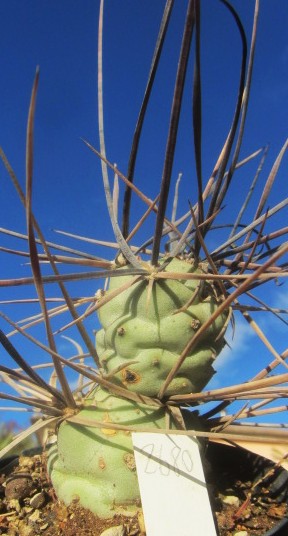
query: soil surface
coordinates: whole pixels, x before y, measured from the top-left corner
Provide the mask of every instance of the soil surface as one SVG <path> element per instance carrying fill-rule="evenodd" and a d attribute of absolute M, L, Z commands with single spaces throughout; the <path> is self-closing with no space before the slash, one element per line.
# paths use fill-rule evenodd
<path fill-rule="evenodd" d="M 273 527 L 278 526 L 280 521 L 288 515 L 287 501 L 288 497 L 288 473 L 263 459 L 237 448 L 214 444 L 209 444 L 205 453 L 205 462 L 206 477 L 213 511 L 220 536 L 263 536 Z M 0 533 L 12 536 L 31 536 L 35 535 L 52 536 L 99 536 L 110 527 L 116 527 L 108 536 L 145 536 L 145 528 L 142 514 L 131 518 L 116 516 L 110 520 L 101 520 L 75 503 L 68 507 L 57 500 L 46 472 L 45 455 L 38 454 L 31 456 L 22 456 L 18 459 L 3 462 L 0 471 Z M 288 524 L 286 530 L 288 535 Z"/>

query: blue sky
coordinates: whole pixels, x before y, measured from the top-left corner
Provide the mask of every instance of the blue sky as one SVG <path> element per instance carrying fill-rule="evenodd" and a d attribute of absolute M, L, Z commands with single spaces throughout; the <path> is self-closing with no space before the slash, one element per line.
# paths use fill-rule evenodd
<path fill-rule="evenodd" d="M 57 228 L 100 239 L 113 239 L 103 195 L 100 168 L 96 157 L 86 148 L 80 138 L 85 138 L 98 148 L 97 117 L 97 54 L 98 0 L 40 0 L 2 0 L 0 4 L 0 61 L 1 69 L 0 102 L 1 111 L 0 142 L 21 183 L 25 185 L 25 140 L 28 105 L 36 66 L 41 66 L 35 128 L 34 211 L 47 238 L 54 241 L 65 241 L 53 233 L 52 229 Z M 125 173 L 136 119 L 143 94 L 164 5 L 164 1 L 108 0 L 104 7 L 104 111 L 107 157 Z M 256 189 L 252 214 L 265 179 L 287 135 L 288 68 L 288 46 L 287 39 L 288 13 L 286 0 L 264 0 L 261 4 L 255 63 L 245 137 L 241 153 L 243 158 L 269 142 L 270 148 L 263 173 L 262 182 Z M 202 0 L 203 11 L 203 176 L 207 180 L 227 134 L 234 109 L 240 61 L 240 39 L 230 15 L 221 3 L 213 0 Z M 136 182 L 152 199 L 157 194 L 162 170 L 167 128 L 182 25 L 185 17 L 186 2 L 176 1 L 170 28 L 144 129 L 136 171 Z M 194 202 L 197 194 L 193 161 L 191 120 L 189 105 L 192 71 L 190 64 L 173 175 L 175 181 L 179 172 L 183 172 L 183 184 L 181 188 L 182 212 L 187 210 L 187 198 Z M 243 343 L 249 349 L 256 347 L 256 339 L 241 321 L 235 337 L 232 369 L 230 356 L 219 359 L 219 372 L 214 381 L 217 386 L 237 382 L 243 370 Z M 25 233 L 25 216 L 2 165 L 0 173 L 1 203 L 0 226 Z M 231 221 L 241 206 L 239 192 L 245 194 L 259 161 L 247 165 L 245 171 L 237 174 L 224 221 Z M 18 258 L 1 256 L 1 278 L 25 276 L 30 270 Z M 287 195 L 287 156 L 271 195 L 270 207 Z M 250 39 L 253 19 L 253 2 L 233 1 Z M 270 359 L 263 348 L 254 352 L 259 356 L 244 363 L 248 378 Z M 279 353 L 285 349 L 284 324 L 276 324 L 273 338 L 277 343 Z M 286 303 L 287 289 L 284 284 L 271 299 L 271 303 L 282 299 Z M 66 239 L 65 243 L 98 254 L 97 248 Z M 89 282 L 83 292 L 91 295 L 95 290 L 95 282 Z M 34 291 L 16 288 L 15 295 L 32 295 Z M 141 204 L 134 202 L 133 215 L 137 218 Z M 11 239 L 1 236 L 2 244 L 13 247 Z M 23 317 L 27 313 L 18 306 L 16 316 Z M 1 290 L 4 300 L 12 291 Z M 95 319 L 89 319 L 89 329 L 93 330 Z M 218 238 L 213 236 L 209 245 L 213 247 Z M 268 330 L 267 321 L 264 317 L 260 321 Z M 13 316 L 11 306 L 4 311 Z M 63 351 L 70 351 L 62 340 Z"/>

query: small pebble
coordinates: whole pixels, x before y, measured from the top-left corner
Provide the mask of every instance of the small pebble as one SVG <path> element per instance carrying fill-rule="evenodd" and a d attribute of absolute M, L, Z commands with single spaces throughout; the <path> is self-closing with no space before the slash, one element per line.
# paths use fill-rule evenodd
<path fill-rule="evenodd" d="M 118 525 L 120 526 L 111 527 L 102 532 L 100 536 L 125 536 L 126 533 L 125 528 L 123 525 Z"/>
<path fill-rule="evenodd" d="M 15 510 L 18 514 L 21 510 L 21 507 L 18 499 L 9 499 L 9 509 L 11 510 Z"/>
<path fill-rule="evenodd" d="M 240 506 L 240 500 L 237 496 L 229 495 L 222 498 L 222 502 L 225 504 L 238 507 Z"/>
<path fill-rule="evenodd" d="M 19 499 L 17 500 L 23 499 L 29 496 L 33 487 L 33 483 L 32 479 L 26 476 L 21 476 L 21 473 L 14 475 L 7 481 L 5 491 L 5 495 L 7 500 L 14 499 Z"/>
<path fill-rule="evenodd" d="M 40 513 L 39 510 L 35 510 L 29 517 L 29 519 L 28 517 L 30 523 L 34 523 L 38 521 L 40 517 Z"/>
<path fill-rule="evenodd" d="M 36 493 L 30 500 L 30 506 L 35 509 L 37 508 L 41 508 L 45 503 L 46 497 L 45 498 L 45 494 L 42 490 L 42 492 Z"/>
<path fill-rule="evenodd" d="M 22 469 L 26 468 L 30 469 L 34 468 L 35 462 L 34 464 L 34 459 L 28 456 L 20 456 L 19 461 L 19 467 L 24 468 Z"/>
<path fill-rule="evenodd" d="M 24 506 L 22 510 L 27 516 L 29 514 L 32 513 L 33 509 L 32 507 L 28 506 Z"/>

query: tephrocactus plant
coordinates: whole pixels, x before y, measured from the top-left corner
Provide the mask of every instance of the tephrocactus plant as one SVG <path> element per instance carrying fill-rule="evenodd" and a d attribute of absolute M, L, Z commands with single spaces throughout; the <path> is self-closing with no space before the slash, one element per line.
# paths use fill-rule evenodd
<path fill-rule="evenodd" d="M 256 2 L 250 53 L 247 52 L 247 40 L 241 21 L 229 2 L 222 1 L 241 39 L 242 57 L 235 111 L 226 139 L 218 159 L 208 178 L 202 176 L 200 13 L 200 0 L 188 0 L 172 101 L 162 177 L 157 197 L 152 200 L 134 182 L 135 166 L 144 122 L 149 110 L 149 104 L 173 9 L 173 1 L 166 1 L 144 97 L 136 124 L 127 172 L 121 171 L 109 161 L 105 148 L 103 108 L 102 62 L 103 1 L 100 5 L 98 53 L 98 106 L 100 150 L 85 142 L 101 161 L 105 195 L 116 242 L 114 259 L 109 260 L 46 241 L 32 211 L 33 129 L 39 74 L 37 70 L 31 98 L 27 130 L 26 171 L 26 191 L 25 195 L 2 149 L 1 158 L 26 209 L 27 234 L 15 236 L 28 241 L 32 278 L 2 280 L 1 285 L 7 287 L 35 283 L 41 315 L 17 323 L 1 312 L 3 319 L 18 332 L 50 355 L 53 371 L 50 381 L 11 342 L 12 334 L 0 334 L 0 342 L 19 368 L 8 368 L 1 356 L 0 374 L 4 389 L 0 397 L 32 408 L 42 416 L 27 433 L 43 428 L 55 429 L 57 441 L 50 449 L 48 467 L 57 496 L 67 504 L 77 497 L 82 505 L 105 519 L 117 512 L 129 515 L 141 507 L 131 436 L 131 431 L 184 431 L 191 435 L 237 441 L 264 441 L 287 442 L 286 430 L 247 427 L 240 423 L 246 418 L 286 409 L 272 404 L 276 399 L 287 395 L 287 352 L 277 352 L 251 316 L 251 311 L 264 311 L 281 319 L 287 311 L 270 307 L 256 296 L 259 287 L 287 276 L 286 256 L 288 247 L 280 241 L 287 231 L 286 225 L 266 232 L 265 225 L 275 214 L 287 208 L 288 200 L 284 199 L 274 206 L 267 206 L 268 196 L 287 147 L 285 142 L 264 185 L 253 217 L 244 223 L 243 216 L 251 196 L 251 190 L 243 195 L 241 212 L 236 211 L 232 225 L 219 226 L 219 234 L 228 233 L 218 247 L 208 246 L 211 231 L 215 230 L 236 170 L 257 157 L 262 158 L 252 184 L 258 178 L 267 150 L 259 150 L 242 160 L 239 157 L 249 97 L 258 15 L 258 2 Z M 229 323 L 236 330 L 234 311 L 240 312 L 272 354 L 271 364 L 263 363 L 260 372 L 246 383 L 220 389 L 203 390 L 214 374 L 213 363 L 226 344 L 225 334 Z M 179 180 L 175 192 L 170 192 L 174 157 L 184 90 L 194 53 L 192 109 L 196 179 L 181 217 L 176 217 Z M 59 353 L 52 327 L 53 317 L 68 312 L 72 319 L 62 328 L 77 327 L 85 353 L 67 360 Z M 103 281 L 91 298 L 73 297 L 67 289 L 67 282 L 97 278 Z M 130 230 L 131 194 L 137 195 L 145 207 L 134 228 Z M 45 289 L 53 283 L 59 287 L 63 304 L 50 308 Z M 31 335 L 29 328 L 40 320 L 45 323 L 48 345 Z M 155 216 L 155 230 L 141 243 L 134 242 L 134 237 Z M 96 333 L 96 345 L 84 322 L 96 312 L 101 326 Z M 116 212 L 122 195 L 117 194 L 118 180 L 124 182 L 122 229 Z M 62 272 L 61 264 L 89 267 L 89 272 Z M 79 383 L 75 389 L 68 384 L 69 368 L 79 375 Z M 246 400 L 245 404 L 229 414 L 227 409 L 234 400 Z M 116 185 L 112 194 L 108 174 L 112 169 Z M 51 267 L 52 273 L 43 275 L 42 262 Z M 211 401 L 216 403 L 212 409 L 197 411 Z M 171 198 L 173 206 L 172 218 L 169 214 Z M 85 306 L 85 311 L 80 315 L 79 308 Z"/>

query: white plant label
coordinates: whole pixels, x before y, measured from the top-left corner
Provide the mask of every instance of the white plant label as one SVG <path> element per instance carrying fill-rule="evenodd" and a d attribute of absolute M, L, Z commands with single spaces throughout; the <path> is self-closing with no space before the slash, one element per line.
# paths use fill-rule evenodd
<path fill-rule="evenodd" d="M 198 444 L 195 438 L 177 434 L 137 433 L 132 433 L 136 465 L 147 536 L 189 536 L 202 535 L 217 536 L 206 485 Z"/>

